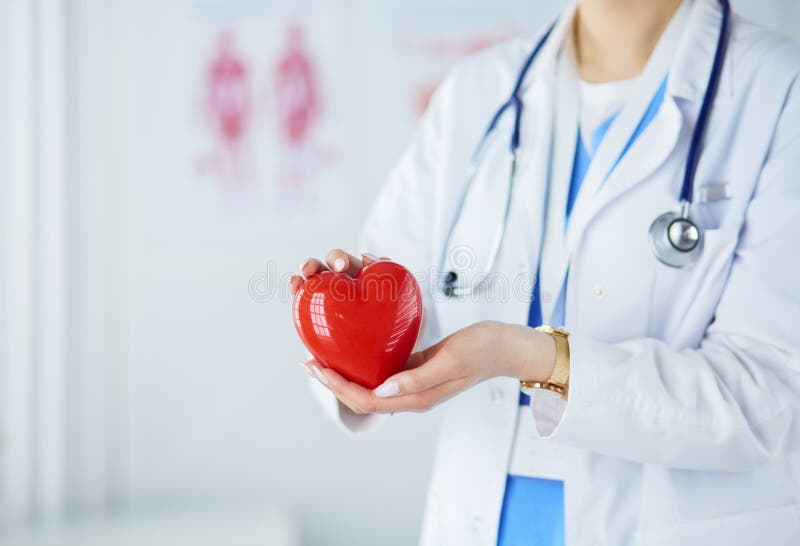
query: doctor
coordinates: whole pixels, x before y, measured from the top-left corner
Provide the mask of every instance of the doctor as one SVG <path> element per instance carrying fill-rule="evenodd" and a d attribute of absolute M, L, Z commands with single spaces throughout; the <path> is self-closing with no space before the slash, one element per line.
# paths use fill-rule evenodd
<path fill-rule="evenodd" d="M 424 546 L 597 545 L 800 545 L 800 100 L 800 47 L 731 13 L 726 0 L 578 0 L 542 37 L 508 43 L 464 62 L 442 84 L 414 140 L 367 219 L 363 247 L 427 274 L 425 350 L 412 356 L 409 369 L 369 392 L 313 361 L 306 363 L 322 402 L 349 430 L 362 431 L 376 424 L 377 414 L 429 410 L 450 398 L 429 493 L 421 541 Z M 376 256 L 331 252 L 326 261 L 308 260 L 300 272 L 305 277 L 326 267 L 353 274 Z M 290 280 L 295 291 L 304 278 Z"/>

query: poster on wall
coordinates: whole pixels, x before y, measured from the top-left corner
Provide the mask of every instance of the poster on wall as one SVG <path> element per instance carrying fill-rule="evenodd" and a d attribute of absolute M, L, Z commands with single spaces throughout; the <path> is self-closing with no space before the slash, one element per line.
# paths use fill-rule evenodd
<path fill-rule="evenodd" d="M 409 0 L 405 2 L 376 2 L 372 4 L 368 34 L 373 45 L 368 65 L 378 88 L 376 94 L 380 99 L 380 104 L 375 106 L 376 117 L 382 125 L 393 129 L 382 150 L 374 151 L 381 164 L 375 167 L 375 173 L 391 169 L 401 151 L 407 144 L 420 118 L 426 110 L 435 91 L 451 69 L 465 58 L 498 44 L 520 36 L 530 36 L 546 18 L 545 12 L 523 0 L 500 0 L 489 2 L 484 0 L 438 1 Z"/>
<path fill-rule="evenodd" d="M 183 171 L 186 177 L 182 189 L 200 218 L 221 217 L 253 226 L 310 213 L 324 217 L 335 210 L 337 214 L 347 213 L 347 195 L 354 193 L 351 156 L 352 127 L 348 71 L 351 52 L 342 32 L 341 17 L 325 8 L 323 0 L 286 7 L 279 2 L 261 2 L 252 4 L 187 2 L 184 12 L 183 42 L 179 62 L 181 96 L 186 99 L 176 104 L 183 130 Z"/>
<path fill-rule="evenodd" d="M 390 46 L 399 62 L 398 64 L 407 70 L 398 76 L 406 80 L 405 87 L 404 107 L 410 121 L 416 120 L 424 114 L 434 93 L 449 70 L 462 59 L 517 36 L 521 34 L 520 28 L 511 22 L 500 22 L 478 25 L 450 23 L 450 28 L 444 30 L 437 25 L 426 28 L 419 24 L 397 26 L 392 34 Z"/>

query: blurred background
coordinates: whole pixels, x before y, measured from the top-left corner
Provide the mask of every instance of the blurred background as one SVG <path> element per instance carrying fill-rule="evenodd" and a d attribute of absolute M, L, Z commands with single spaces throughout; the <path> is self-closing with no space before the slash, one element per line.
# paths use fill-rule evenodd
<path fill-rule="evenodd" d="M 305 373 L 295 365 L 305 354 L 292 327 L 286 281 L 304 258 L 338 247 L 362 251 L 355 246 L 362 216 L 408 140 L 436 84 L 458 59 L 509 37 L 537 32 L 564 5 L 561 0 L 136 0 L 3 0 L 0 4 L 0 544 L 7 545 L 375 545 L 410 545 L 416 542 L 439 415 L 396 416 L 379 432 L 363 438 L 350 438 L 325 419 L 310 398 Z M 791 0 L 733 0 L 735 9 L 764 23 L 800 36 L 800 4 Z"/>

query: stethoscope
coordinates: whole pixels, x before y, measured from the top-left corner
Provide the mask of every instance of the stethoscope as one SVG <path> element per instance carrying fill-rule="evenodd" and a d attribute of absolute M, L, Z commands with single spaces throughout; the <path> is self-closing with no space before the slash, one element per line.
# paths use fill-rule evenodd
<path fill-rule="evenodd" d="M 730 5 L 728 0 L 719 0 L 722 7 L 722 20 L 717 46 L 709 80 L 691 140 L 679 201 L 679 210 L 668 212 L 656 218 L 649 230 L 650 243 L 654 254 L 658 261 L 670 267 L 681 268 L 690 265 L 698 260 L 702 251 L 704 239 L 703 229 L 691 218 L 691 208 L 693 203 L 694 183 L 702 142 L 708 125 L 713 103 L 717 93 L 726 50 L 730 15 Z M 510 171 L 502 219 L 495 234 L 492 249 L 481 279 L 488 279 L 496 264 L 506 234 L 516 173 L 518 152 L 520 146 L 521 120 L 524 107 L 521 97 L 523 84 L 533 64 L 555 27 L 554 22 L 537 44 L 523 65 L 510 98 L 501 106 L 492 119 L 472 158 L 467 176 L 468 180 L 447 234 L 440 263 L 440 271 L 445 272 L 439 284 L 441 292 L 448 297 L 469 296 L 480 287 L 480 282 L 471 287 L 458 287 L 458 272 L 447 268 L 448 250 L 468 197 L 473 186 L 490 137 L 507 111 L 513 110 L 515 116 L 510 139 Z"/>

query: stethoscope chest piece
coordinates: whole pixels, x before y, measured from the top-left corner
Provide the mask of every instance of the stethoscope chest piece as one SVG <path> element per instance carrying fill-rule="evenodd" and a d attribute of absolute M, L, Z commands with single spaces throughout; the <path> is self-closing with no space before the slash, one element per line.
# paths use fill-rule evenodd
<path fill-rule="evenodd" d="M 678 214 L 671 211 L 658 217 L 650 227 L 649 235 L 651 246 L 656 257 L 660 262 L 670 267 L 679 268 L 685 267 L 697 261 L 701 255 L 704 239 L 701 228 L 685 214 Z"/>

